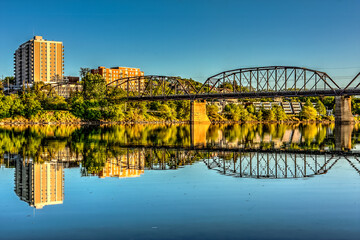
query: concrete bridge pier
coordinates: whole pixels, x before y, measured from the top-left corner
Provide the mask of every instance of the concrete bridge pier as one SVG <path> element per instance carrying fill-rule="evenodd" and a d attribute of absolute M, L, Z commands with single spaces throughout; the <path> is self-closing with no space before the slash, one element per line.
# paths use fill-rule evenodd
<path fill-rule="evenodd" d="M 190 123 L 210 123 L 210 121 L 207 115 L 206 108 L 206 102 L 198 102 L 191 100 L 190 105 Z"/>
<path fill-rule="evenodd" d="M 335 96 L 335 122 L 337 123 L 346 124 L 350 124 L 354 123 L 354 118 L 351 111 L 351 96 Z"/>
<path fill-rule="evenodd" d="M 206 110 L 206 102 L 199 102 L 191 101 L 190 104 L 190 126 L 191 142 L 191 146 L 206 146 L 206 134 L 209 127 L 211 123 L 207 115 Z"/>

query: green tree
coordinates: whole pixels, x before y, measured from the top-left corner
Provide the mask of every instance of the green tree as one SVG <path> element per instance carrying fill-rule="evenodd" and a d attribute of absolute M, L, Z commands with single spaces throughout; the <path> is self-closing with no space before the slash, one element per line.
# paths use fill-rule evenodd
<path fill-rule="evenodd" d="M 175 111 L 173 110 L 175 109 L 171 109 L 167 104 L 162 104 L 159 109 L 160 115 L 161 118 L 167 120 L 174 120 L 176 115 Z"/>
<path fill-rule="evenodd" d="M 80 72 L 79 70 L 80 74 L 80 78 L 82 79 L 88 75 L 86 74 L 90 74 L 91 72 L 90 68 L 80 68 Z"/>
<path fill-rule="evenodd" d="M 25 107 L 22 101 L 19 97 L 18 95 L 13 94 L 11 95 L 6 97 L 5 100 L 5 104 L 8 104 L 12 107 L 9 109 L 9 113 L 10 117 L 13 117 L 18 115 L 23 116 L 25 115 L 25 111 L 24 113 Z"/>
<path fill-rule="evenodd" d="M 253 104 L 250 105 L 246 107 L 248 108 L 246 108 L 247 110 L 250 114 L 254 114 L 255 112 L 255 108 Z"/>
<path fill-rule="evenodd" d="M 230 104 L 230 117 L 232 120 L 239 121 L 247 121 L 252 120 L 248 112 L 242 104 Z"/>
<path fill-rule="evenodd" d="M 274 113 L 275 119 L 279 121 L 283 121 L 287 119 L 287 116 L 282 106 L 276 105 L 275 104 L 272 108 L 272 110 Z"/>
<path fill-rule="evenodd" d="M 210 120 L 214 120 L 216 121 L 223 120 L 223 118 L 219 113 L 219 109 L 217 105 L 213 104 L 210 104 L 206 106 L 207 114 Z"/>
<path fill-rule="evenodd" d="M 276 117 L 274 112 L 271 108 L 270 110 L 263 109 L 261 110 L 263 114 L 263 119 L 266 121 L 275 121 L 276 119 Z"/>
<path fill-rule="evenodd" d="M 15 77 L 13 76 L 9 76 L 5 77 L 2 81 L 3 86 L 14 85 L 15 83 Z"/>
<path fill-rule="evenodd" d="M 82 83 L 83 87 L 82 94 L 85 100 L 92 99 L 102 99 L 105 97 L 106 89 L 106 82 L 102 76 L 98 74 L 92 74 L 88 73 L 83 79 L 82 77 Z"/>
<path fill-rule="evenodd" d="M 313 105 L 310 99 L 311 98 L 307 98 L 307 99 L 304 106 L 313 107 Z"/>
<path fill-rule="evenodd" d="M 262 121 L 263 119 L 263 113 L 261 109 L 256 113 L 256 117 L 258 121 Z"/>
<path fill-rule="evenodd" d="M 323 103 L 318 99 L 316 103 L 316 108 L 317 112 L 321 115 L 326 115 L 326 109 Z"/>
<path fill-rule="evenodd" d="M 322 101 L 326 108 L 328 109 L 332 109 L 334 106 L 335 102 L 335 98 L 333 97 L 324 97 Z"/>
<path fill-rule="evenodd" d="M 72 112 L 76 117 L 83 118 L 85 117 L 86 106 L 85 105 L 84 100 L 82 96 L 72 99 L 71 106 L 71 110 Z"/>
<path fill-rule="evenodd" d="M 28 118 L 35 115 L 42 109 L 41 104 L 39 100 L 37 100 L 36 95 L 32 93 L 25 93 L 23 96 L 22 100 L 24 107 L 24 116 Z"/>
<path fill-rule="evenodd" d="M 310 106 L 304 105 L 300 113 L 299 114 L 300 119 L 303 120 L 316 120 L 318 114 L 316 110 L 313 106 Z"/>

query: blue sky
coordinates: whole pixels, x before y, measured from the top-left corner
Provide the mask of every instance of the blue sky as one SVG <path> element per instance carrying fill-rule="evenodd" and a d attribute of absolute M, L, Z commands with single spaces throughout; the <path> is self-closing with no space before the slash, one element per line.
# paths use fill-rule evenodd
<path fill-rule="evenodd" d="M 244 67 L 275 65 L 296 65 L 325 71 L 338 82 L 347 82 L 360 71 L 360 1 L 290 1 L 238 1 L 224 0 L 220 1 L 210 0 L 205 1 L 171 0 L 91 1 L 69 0 L 61 1 L 1 1 L 0 13 L 0 76 L 13 75 L 13 53 L 20 44 L 30 39 L 34 35 L 42 35 L 45 39 L 63 41 L 65 50 L 65 75 L 77 75 L 80 67 L 95 68 L 100 65 L 108 67 L 119 66 L 139 67 L 148 74 L 170 75 L 187 77 L 202 81 L 214 74 L 226 70 Z"/>

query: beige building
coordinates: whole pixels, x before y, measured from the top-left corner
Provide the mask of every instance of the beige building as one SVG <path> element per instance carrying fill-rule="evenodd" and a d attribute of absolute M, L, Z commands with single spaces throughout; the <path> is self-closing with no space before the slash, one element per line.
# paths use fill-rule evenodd
<path fill-rule="evenodd" d="M 64 56 L 63 43 L 58 41 L 48 41 L 44 39 L 40 36 L 34 36 L 34 38 L 20 45 L 20 47 L 16 50 L 14 55 L 15 67 L 15 80 L 17 86 L 27 86 L 40 81 L 47 83 L 57 82 L 62 80 L 64 72 Z"/>
<path fill-rule="evenodd" d="M 135 78 L 140 76 L 144 76 L 144 72 L 139 69 L 140 68 L 124 67 L 120 67 L 106 68 L 102 66 L 101 66 L 96 69 L 91 69 L 91 73 L 94 74 L 100 74 L 105 79 L 106 83 L 111 85 L 112 86 L 116 86 L 120 87 L 124 90 L 127 90 L 135 92 L 141 91 L 143 90 L 145 85 L 145 81 L 144 78 Z M 130 81 L 128 81 L 127 77 L 128 79 L 129 77 Z"/>
<path fill-rule="evenodd" d="M 44 207 L 42 206 L 49 205 L 62 204 L 64 197 L 63 190 L 64 192 L 64 176 L 63 167 L 61 163 L 51 162 L 39 163 L 29 162 L 25 160 L 16 160 L 15 179 L 15 191 L 18 196 L 22 200 L 26 202 L 31 206 L 40 209 Z"/>

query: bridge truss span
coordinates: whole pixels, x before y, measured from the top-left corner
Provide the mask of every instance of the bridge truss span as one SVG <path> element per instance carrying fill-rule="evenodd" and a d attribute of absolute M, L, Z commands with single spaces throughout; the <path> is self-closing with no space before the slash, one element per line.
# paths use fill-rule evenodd
<path fill-rule="evenodd" d="M 310 69 L 297 67 L 285 66 L 270 66 L 268 67 L 243 68 L 222 72 L 213 76 L 209 77 L 198 92 L 198 94 L 210 94 L 214 93 L 233 94 L 243 94 L 264 95 L 279 94 L 279 96 L 288 94 L 292 96 L 314 94 L 329 93 L 329 92 L 336 95 L 340 88 L 337 83 L 332 80 L 326 73 Z"/>
<path fill-rule="evenodd" d="M 178 77 L 168 76 L 149 75 L 145 76 L 140 76 L 124 78 L 118 79 L 106 85 L 109 87 L 120 88 L 125 91 L 128 97 L 146 98 L 147 97 L 164 96 L 164 97 L 172 95 L 180 96 L 183 95 L 188 96 L 193 95 L 197 92 L 195 88 L 189 80 Z"/>
<path fill-rule="evenodd" d="M 359 91 L 360 85 L 360 71 L 349 83 L 343 90 L 344 93 L 348 93 L 352 94 L 351 93 Z M 359 82 L 356 82 L 357 81 Z"/>
<path fill-rule="evenodd" d="M 218 99 L 255 98 L 297 97 L 302 96 L 327 96 L 360 95 L 360 83 L 355 82 L 360 79 L 360 73 L 344 88 L 340 87 L 327 73 L 311 69 L 292 66 L 269 66 L 265 67 L 241 68 L 222 72 L 210 77 L 202 84 L 201 83 L 179 77 L 151 75 L 122 78 L 107 84 L 108 88 L 122 89 L 125 92 L 118 98 L 129 101 L 150 101 L 173 100 L 195 100 Z"/>

